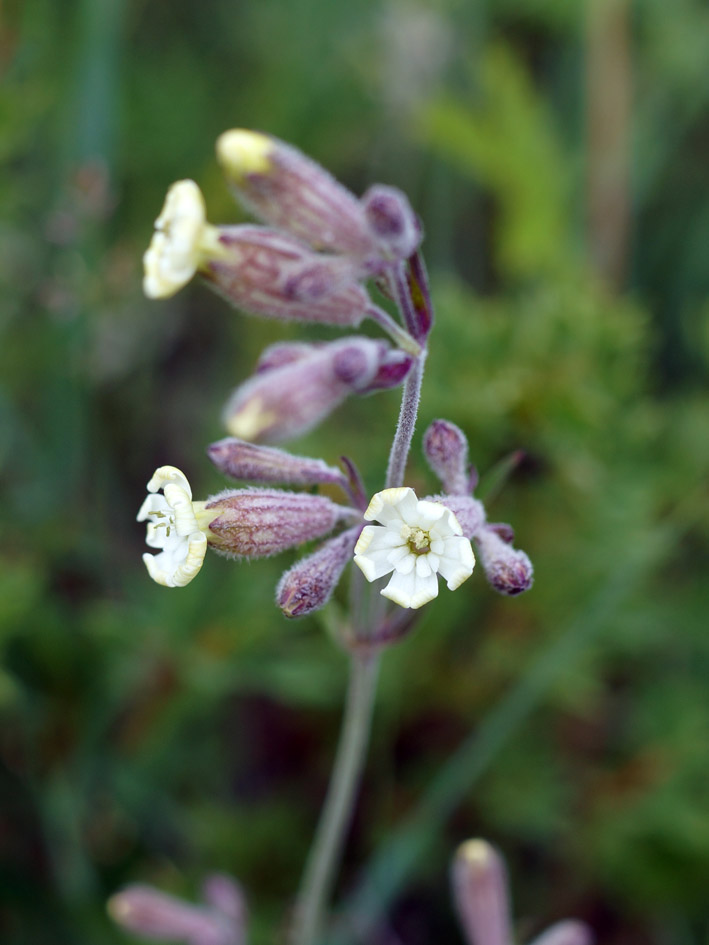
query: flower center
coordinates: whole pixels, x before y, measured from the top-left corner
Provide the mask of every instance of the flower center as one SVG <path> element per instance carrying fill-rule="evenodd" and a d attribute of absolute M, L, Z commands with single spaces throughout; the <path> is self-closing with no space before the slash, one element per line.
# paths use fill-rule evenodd
<path fill-rule="evenodd" d="M 402 538 L 407 542 L 409 549 L 413 554 L 418 555 L 427 554 L 430 550 L 431 541 L 429 533 L 418 527 L 413 527 L 405 525 L 402 528 Z"/>
<path fill-rule="evenodd" d="M 154 525 L 155 529 L 164 528 L 166 529 L 165 535 L 168 539 L 171 534 L 171 530 L 175 528 L 175 519 L 174 515 L 164 511 L 157 511 L 152 513 L 154 520 L 155 518 Z"/>

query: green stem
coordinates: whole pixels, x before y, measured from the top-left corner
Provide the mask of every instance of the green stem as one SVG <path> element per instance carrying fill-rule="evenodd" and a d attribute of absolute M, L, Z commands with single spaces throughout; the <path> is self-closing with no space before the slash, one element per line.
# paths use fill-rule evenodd
<path fill-rule="evenodd" d="M 355 794 L 361 778 L 369 739 L 380 657 L 367 650 L 351 654 L 349 687 L 339 742 L 330 785 L 306 867 L 296 904 L 291 940 L 292 945 L 316 945 L 323 923 L 324 912 L 332 890 L 346 835 L 351 819 Z"/>

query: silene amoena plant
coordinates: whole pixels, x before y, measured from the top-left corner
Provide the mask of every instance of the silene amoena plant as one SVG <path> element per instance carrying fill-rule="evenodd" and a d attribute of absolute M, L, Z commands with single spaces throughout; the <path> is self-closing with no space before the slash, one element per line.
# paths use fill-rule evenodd
<path fill-rule="evenodd" d="M 137 520 L 147 523 L 145 565 L 152 580 L 174 589 L 196 580 L 210 549 L 234 559 L 267 557 L 319 540 L 317 547 L 284 572 L 275 590 L 276 606 L 291 619 L 323 609 L 350 563 L 350 608 L 340 617 L 339 641 L 350 660 L 350 681 L 331 783 L 285 936 L 288 945 L 316 945 L 325 939 L 326 913 L 365 756 L 381 653 L 411 631 L 421 608 L 438 596 L 441 581 L 454 592 L 472 576 L 477 557 L 491 587 L 500 594 L 514 596 L 531 588 L 533 572 L 528 555 L 514 547 L 511 526 L 488 521 L 484 505 L 475 495 L 477 480 L 464 432 L 446 419 L 435 420 L 423 434 L 423 452 L 438 483 L 435 493 L 421 498 L 406 483 L 406 469 L 417 417 L 424 368 L 434 317 L 421 247 L 422 229 L 405 195 L 393 187 L 375 184 L 359 199 L 300 151 L 270 136 L 252 131 L 230 130 L 217 139 L 217 157 L 236 198 L 260 223 L 219 227 L 208 222 L 204 199 L 196 182 L 184 179 L 170 187 L 144 260 L 144 291 L 149 298 L 169 298 L 197 275 L 241 311 L 265 318 L 336 325 L 347 332 L 335 342 L 274 344 L 264 351 L 253 374 L 228 399 L 222 416 L 228 436 L 208 447 L 209 458 L 226 478 L 249 484 L 195 501 L 186 473 L 168 464 L 155 470 Z M 118 924 L 144 938 L 200 945 L 240 945 L 247 940 L 247 912 L 240 886 L 226 876 L 212 875 L 206 879 L 201 905 L 188 904 L 149 887 L 133 884 L 112 897 L 108 909 Z M 401 386 L 401 407 L 379 491 L 369 494 L 353 460 L 344 459 L 342 468 L 274 446 L 311 430 L 347 398 Z M 452 863 L 453 897 L 465 938 L 472 945 L 512 945 L 503 860 L 484 840 L 464 843 Z M 586 926 L 570 921 L 553 926 L 536 945 L 585 945 L 590 939 Z M 350 333 L 367 319 L 376 322 L 388 340 Z M 370 299 L 368 282 L 393 303 L 398 319 Z M 316 491 L 324 485 L 341 494 L 339 503 Z"/>

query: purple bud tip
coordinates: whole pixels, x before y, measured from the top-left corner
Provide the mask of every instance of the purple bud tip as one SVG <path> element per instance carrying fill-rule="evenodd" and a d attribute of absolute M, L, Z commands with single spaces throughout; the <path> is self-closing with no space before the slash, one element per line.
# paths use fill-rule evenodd
<path fill-rule="evenodd" d="M 533 566 L 527 554 L 510 546 L 494 529 L 483 527 L 474 536 L 487 579 L 495 591 L 507 596 L 516 596 L 530 589 L 533 583 Z"/>
<path fill-rule="evenodd" d="M 425 456 L 434 473 L 439 477 L 446 492 L 455 495 L 467 495 L 469 491 L 468 447 L 467 438 L 459 427 L 447 420 L 434 420 L 424 434 L 423 447 Z"/>
<path fill-rule="evenodd" d="M 514 541 L 515 533 L 513 527 L 506 523 L 489 523 L 486 527 L 491 531 L 498 535 L 506 544 L 512 544 Z"/>
<path fill-rule="evenodd" d="M 375 185 L 369 189 L 362 199 L 367 223 L 373 235 L 388 252 L 401 259 L 405 259 L 412 255 L 420 241 L 420 230 L 414 213 L 405 195 L 397 189 L 383 185 Z"/>
<path fill-rule="evenodd" d="M 351 560 L 354 552 L 354 547 L 362 527 L 358 525 L 324 542 L 315 552 L 298 562 L 282 576 L 276 591 L 276 602 L 286 617 L 301 617 L 322 608 L 329 600 L 347 563 Z"/>

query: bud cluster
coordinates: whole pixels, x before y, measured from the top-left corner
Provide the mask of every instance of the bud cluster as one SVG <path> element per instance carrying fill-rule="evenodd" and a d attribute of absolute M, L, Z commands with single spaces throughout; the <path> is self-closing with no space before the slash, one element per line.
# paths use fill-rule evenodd
<path fill-rule="evenodd" d="M 464 433 L 453 423 L 443 420 L 435 420 L 424 434 L 424 453 L 431 468 L 440 480 L 445 494 L 435 497 L 453 512 L 461 526 L 463 534 L 473 541 L 488 581 L 494 590 L 506 596 L 515 596 L 529 589 L 533 582 L 533 567 L 526 553 L 513 547 L 514 530 L 506 523 L 488 523 L 484 505 L 473 496 L 477 480 L 477 472 L 468 462 L 468 444 Z"/>

